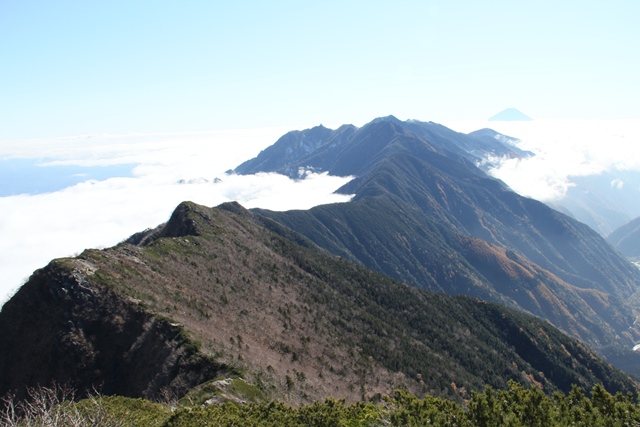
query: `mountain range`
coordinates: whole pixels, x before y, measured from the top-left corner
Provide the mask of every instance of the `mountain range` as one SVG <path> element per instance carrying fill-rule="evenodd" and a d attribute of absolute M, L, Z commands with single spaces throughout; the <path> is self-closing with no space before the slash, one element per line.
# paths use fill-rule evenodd
<path fill-rule="evenodd" d="M 261 214 L 277 221 L 305 235 L 324 249 L 417 287 L 454 294 L 466 294 L 518 308 L 546 319 L 606 355 L 613 362 L 630 369 L 637 364 L 637 356 L 629 351 L 638 341 L 634 305 L 637 301 L 640 272 L 589 227 L 537 201 L 520 196 L 478 168 L 483 154 L 520 156 L 529 154 L 511 150 L 510 138 L 490 131 L 481 131 L 463 135 L 436 124 L 415 121 L 401 122 L 392 116 L 375 120 L 359 129 L 350 128 L 351 137 L 337 140 L 331 135 L 315 143 L 316 149 L 308 152 L 297 151 L 297 141 L 305 140 L 305 133 L 316 134 L 316 128 L 283 137 L 256 157 L 235 169 L 236 173 L 285 172 L 311 167 L 315 170 L 355 178 L 337 192 L 354 195 L 350 203 L 319 206 L 306 211 L 273 212 L 256 210 Z M 486 145 L 487 138 L 478 141 L 478 135 L 491 136 L 491 145 Z M 286 158 L 276 154 L 280 149 L 293 154 Z M 471 155 L 464 147 L 475 146 Z"/>
<path fill-rule="evenodd" d="M 35 273 L 0 311 L 0 395 L 14 389 L 18 397 L 26 397 L 27 387 L 58 381 L 82 390 L 97 387 L 104 393 L 155 399 L 167 394 L 210 393 L 212 399 L 219 395 L 219 379 L 227 378 L 246 394 L 301 404 L 328 396 L 352 401 L 387 393 L 398 387 L 462 401 L 486 385 L 502 388 L 511 380 L 552 392 L 602 383 L 610 392 L 638 392 L 638 382 L 610 364 L 638 373 L 638 357 L 631 349 L 639 341 L 634 309 L 640 272 L 589 227 L 534 200 L 521 197 L 481 169 L 486 155 L 518 157 L 531 155 L 512 146 L 512 138 L 486 129 L 463 135 L 431 122 L 401 121 L 391 116 L 375 120 L 360 128 L 348 124 L 335 130 L 320 127 L 285 134 L 273 145 L 235 169 L 236 173 L 277 172 L 301 179 L 308 170 L 353 177 L 339 192 L 353 196 L 350 202 L 319 206 L 306 211 L 275 212 L 259 209 L 248 211 L 235 202 L 212 208 L 186 202 L 179 205 L 167 223 L 136 234 L 111 249 L 85 251 L 77 257 L 55 260 Z"/>

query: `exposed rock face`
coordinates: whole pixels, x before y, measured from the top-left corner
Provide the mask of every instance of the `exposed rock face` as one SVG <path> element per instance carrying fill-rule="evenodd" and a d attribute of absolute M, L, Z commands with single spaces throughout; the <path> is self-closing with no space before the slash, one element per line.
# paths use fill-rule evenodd
<path fill-rule="evenodd" d="M 45 268 L 38 270 L 10 301 L 5 304 L 0 315 L 0 340 L 3 344 L 0 354 L 0 395 L 15 389 L 18 398 L 24 397 L 25 386 L 50 385 L 52 381 L 70 385 L 81 391 L 95 389 L 104 393 L 153 398 L 164 392 L 179 394 L 221 372 L 223 368 L 198 354 L 180 326 L 155 316 L 138 306 L 138 302 L 120 295 L 88 278 L 96 275 L 93 266 L 86 260 L 56 260 Z"/>

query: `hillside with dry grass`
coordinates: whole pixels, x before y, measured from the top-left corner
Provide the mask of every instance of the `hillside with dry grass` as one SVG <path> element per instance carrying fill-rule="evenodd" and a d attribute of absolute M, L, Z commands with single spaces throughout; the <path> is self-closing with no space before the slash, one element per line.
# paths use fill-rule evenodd
<path fill-rule="evenodd" d="M 97 387 L 107 394 L 152 398 L 168 395 L 182 396 L 194 389 L 214 390 L 218 380 L 232 376 L 243 380 L 235 385 L 256 399 L 279 399 L 296 405 L 327 397 L 343 398 L 352 401 L 390 393 L 399 387 L 461 401 L 486 385 L 503 389 L 509 380 L 539 387 L 548 393 L 558 390 L 569 392 L 573 383 L 587 389 L 600 382 L 610 391 L 637 392 L 637 383 L 608 364 L 584 345 L 540 319 L 469 297 L 454 297 L 416 289 L 320 250 L 306 239 L 288 231 L 298 244 L 280 234 L 287 234 L 280 224 L 279 235 L 261 225 L 265 220 L 233 203 L 213 209 L 185 202 L 178 207 L 167 224 L 136 235 L 111 249 L 85 251 L 77 257 L 56 260 L 36 273 L 0 311 L 0 393 L 50 382 L 71 383 L 80 390 Z M 504 251 L 483 255 L 499 257 L 509 275 L 528 276 L 523 267 L 510 266 Z"/>

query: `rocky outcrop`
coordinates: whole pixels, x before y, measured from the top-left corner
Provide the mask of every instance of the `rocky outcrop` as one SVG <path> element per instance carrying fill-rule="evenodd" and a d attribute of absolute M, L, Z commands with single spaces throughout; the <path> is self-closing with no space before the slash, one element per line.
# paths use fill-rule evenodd
<path fill-rule="evenodd" d="M 25 396 L 26 388 L 55 382 L 69 385 L 80 391 L 96 389 L 102 393 L 151 398 L 164 394 L 180 395 L 190 388 L 224 372 L 224 366 L 218 364 L 199 353 L 197 346 L 180 326 L 150 314 L 135 299 L 123 297 L 101 284 L 92 265 L 87 261 L 76 259 L 53 260 L 46 268 L 37 270 L 13 298 L 5 304 L 0 315 L 0 343 L 0 396 L 12 390 L 20 398 Z"/>

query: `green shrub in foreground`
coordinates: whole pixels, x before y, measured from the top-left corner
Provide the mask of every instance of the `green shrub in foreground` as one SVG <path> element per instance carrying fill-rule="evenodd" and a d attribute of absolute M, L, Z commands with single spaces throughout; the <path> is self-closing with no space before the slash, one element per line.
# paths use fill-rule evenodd
<path fill-rule="evenodd" d="M 589 397 L 577 386 L 568 394 L 556 393 L 549 397 L 536 387 L 526 388 L 512 381 L 507 390 L 495 390 L 489 387 L 481 392 L 474 392 L 464 408 L 454 402 L 430 396 L 420 399 L 406 391 L 396 391 L 392 397 L 384 397 L 378 402 L 360 402 L 347 406 L 343 400 L 330 399 L 298 408 L 292 408 L 281 402 L 269 402 L 242 404 L 228 402 L 221 405 L 182 407 L 172 411 L 168 406 L 143 400 L 116 396 L 108 397 L 94 396 L 76 403 L 68 401 L 42 401 L 49 394 L 32 393 L 38 401 L 13 405 L 14 413 L 6 411 L 0 413 L 0 424 L 4 426 L 86 425 L 105 426 L 189 427 L 206 425 L 222 427 L 303 427 L 427 426 L 458 427 L 640 427 L 640 411 L 630 395 L 611 395 L 600 385 L 594 386 Z M 20 410 L 29 409 L 26 405 L 35 405 L 36 410 L 19 415 Z M 52 423 L 57 418 L 60 422 Z"/>

